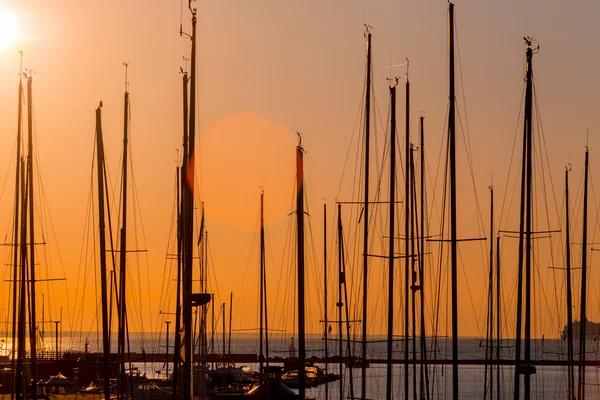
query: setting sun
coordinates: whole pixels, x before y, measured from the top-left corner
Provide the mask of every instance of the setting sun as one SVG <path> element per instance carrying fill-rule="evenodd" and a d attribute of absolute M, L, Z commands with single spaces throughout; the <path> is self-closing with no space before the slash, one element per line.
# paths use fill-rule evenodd
<path fill-rule="evenodd" d="M 16 43 L 17 37 L 17 19 L 14 13 L 4 8 L 0 8 L 0 50 L 6 49 L 10 47 Z"/>

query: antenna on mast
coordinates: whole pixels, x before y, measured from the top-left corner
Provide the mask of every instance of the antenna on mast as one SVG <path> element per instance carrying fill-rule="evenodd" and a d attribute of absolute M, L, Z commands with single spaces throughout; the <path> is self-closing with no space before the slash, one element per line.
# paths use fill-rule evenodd
<path fill-rule="evenodd" d="M 129 84 L 128 79 L 128 69 L 129 63 L 127 62 L 123 62 L 123 66 L 125 67 L 125 89 L 127 93 L 128 91 Z"/>
<path fill-rule="evenodd" d="M 180 73 L 185 74 L 189 73 L 188 72 L 188 62 L 191 60 L 184 56 L 182 57 L 185 64 L 185 69 L 181 67 L 180 68 Z"/>
<path fill-rule="evenodd" d="M 301 132 L 297 131 L 293 131 L 298 137 L 299 143 L 298 141 L 298 146 L 302 147 L 302 136 Z"/>
<path fill-rule="evenodd" d="M 24 74 L 23 72 L 23 76 L 27 79 L 31 79 L 33 74 L 34 74 L 34 70 L 26 68 Z"/>
<path fill-rule="evenodd" d="M 399 77 L 394 77 L 392 78 L 387 78 L 387 79 L 390 83 L 390 88 L 393 88 L 397 86 L 400 79 Z"/>

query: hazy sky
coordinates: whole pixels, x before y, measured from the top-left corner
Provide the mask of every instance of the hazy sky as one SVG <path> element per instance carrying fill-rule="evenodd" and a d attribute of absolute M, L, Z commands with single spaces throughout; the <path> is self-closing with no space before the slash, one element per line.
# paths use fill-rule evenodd
<path fill-rule="evenodd" d="M 264 189 L 267 220 L 270 313 L 274 327 L 293 331 L 293 246 L 288 232 L 292 223 L 296 130 L 303 134 L 311 231 L 308 328 L 319 331 L 321 278 L 323 198 L 328 206 L 328 232 L 331 269 L 336 268 L 333 235 L 335 199 L 350 200 L 353 176 L 349 165 L 342 179 L 346 157 L 354 164 L 357 150 L 350 145 L 359 133 L 365 70 L 364 22 L 373 27 L 373 81 L 377 111 L 377 160 L 381 160 L 389 105 L 387 76 L 399 76 L 398 131 L 404 134 L 404 68 L 385 67 L 410 60 L 412 141 L 417 144 L 418 115 L 426 115 L 428 190 L 440 193 L 442 181 L 435 181 L 445 129 L 447 106 L 447 1 L 319 1 L 233 0 L 193 2 L 198 11 L 198 115 L 200 200 L 205 202 L 214 283 L 218 284 L 219 302 L 229 302 L 229 292 L 234 292 L 234 329 L 257 327 L 256 286 L 258 279 L 257 226 L 260 187 Z M 5 176 L 0 207 L 0 219 L 9 243 L 11 236 L 19 58 L 18 49 L 24 50 L 23 67 L 33 70 L 34 124 L 36 154 L 47 207 L 39 199 L 37 205 L 46 222 L 45 249 L 52 264 L 43 277 L 67 277 L 67 283 L 54 283 L 53 319 L 62 305 L 67 329 L 95 330 L 95 292 L 93 250 L 85 238 L 90 209 L 94 144 L 94 110 L 102 99 L 105 146 L 112 185 L 116 188 L 122 141 L 124 62 L 128 62 L 131 100 L 131 151 L 139 209 L 138 234 L 130 246 L 147 248 L 147 269 L 130 279 L 142 282 L 144 326 L 132 322 L 132 329 L 163 329 L 164 311 L 172 312 L 173 302 L 160 288 L 173 288 L 172 275 L 165 278 L 164 269 L 174 267 L 166 255 L 173 252 L 172 238 L 176 158 L 182 135 L 181 67 L 186 68 L 191 43 L 179 37 L 180 22 L 187 33 L 191 30 L 187 3 L 156 1 L 28 1 L 0 1 L 0 9 L 11 10 L 17 17 L 18 43 L 0 51 L 0 176 Z M 461 183 L 459 237 L 487 235 L 488 186 L 493 180 L 498 208 L 504 206 L 503 230 L 518 228 L 507 209 L 515 212 L 514 174 L 505 197 L 509 166 L 518 169 L 519 139 L 512 160 L 514 135 L 521 134 L 520 108 L 524 81 L 524 35 L 535 37 L 540 49 L 534 60 L 537 100 L 543 126 L 546 180 L 552 177 L 555 186 L 546 188 L 559 204 L 548 208 L 555 229 L 561 217 L 564 165 L 572 162 L 573 202 L 580 202 L 580 184 L 587 127 L 589 131 L 592 185 L 599 119 L 598 47 L 600 6 L 596 1 L 465 1 L 456 2 L 458 45 L 459 110 L 464 133 L 468 127 L 474 175 L 471 182 L 463 141 L 458 145 Z M 462 245 L 460 335 L 482 335 L 487 255 L 479 245 Z M 554 259 L 542 251 L 536 264 L 541 287 L 535 307 L 553 310 L 554 317 L 541 315 L 534 334 L 553 336 L 563 327 L 565 310 L 554 301 L 554 289 L 564 299 L 562 274 L 547 272 L 550 261 L 563 266 L 560 235 L 555 237 Z M 372 278 L 373 333 L 383 333 L 385 317 L 384 266 L 379 260 Z M 513 335 L 514 266 L 505 267 L 507 335 Z M 596 319 L 599 285 L 591 257 L 590 318 Z M 478 193 L 484 227 L 477 232 L 472 181 Z M 597 199 L 591 196 L 590 241 L 594 240 Z M 346 221 L 349 236 L 357 229 L 355 219 Z M 433 214 L 439 214 L 440 203 L 431 196 Z M 438 218 L 431 214 L 432 231 L 439 232 Z M 10 249 L 4 246 L 5 262 L 10 264 Z M 84 287 L 88 300 L 78 303 Z M 575 205 L 574 218 L 580 218 L 580 206 Z M 90 271 L 86 284 L 81 271 Z M 579 239 L 579 221 L 573 235 Z M 381 226 L 378 241 L 387 229 Z M 358 271 L 360 260 L 350 267 Z"/>

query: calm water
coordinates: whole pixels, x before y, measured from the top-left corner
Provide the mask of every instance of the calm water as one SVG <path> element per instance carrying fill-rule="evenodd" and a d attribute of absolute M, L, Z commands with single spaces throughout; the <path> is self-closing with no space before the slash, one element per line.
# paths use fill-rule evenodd
<path fill-rule="evenodd" d="M 537 367 L 537 373 L 531 377 L 533 398 L 543 399 L 567 399 L 567 378 L 566 367 Z M 483 399 L 485 386 L 484 367 L 478 366 L 459 366 L 459 391 L 461 399 Z M 429 365 L 429 390 L 435 399 L 452 398 L 452 375 L 451 366 L 433 366 Z M 386 392 L 386 364 L 371 364 L 366 373 L 367 377 L 366 395 L 368 399 L 384 399 Z M 566 342 L 558 340 L 536 340 L 532 342 L 532 359 L 557 360 L 566 359 Z M 131 334 L 130 346 L 132 351 L 161 352 L 166 351 L 166 338 L 164 334 Z M 60 342 L 61 351 L 72 349 L 82 351 L 87 340 L 89 352 L 98 351 L 100 336 L 95 334 L 65 333 Z M 485 357 L 485 343 L 477 339 L 460 338 L 459 343 L 459 359 L 481 359 Z M 258 353 L 258 336 L 238 333 L 232 336 L 231 353 Z M 593 367 L 586 367 L 586 399 L 600 399 L 600 369 Z M 290 336 L 286 334 L 273 334 L 269 343 L 270 355 L 285 357 L 289 354 Z M 428 359 L 451 359 L 451 343 L 448 338 L 439 339 L 434 353 L 433 341 L 428 339 Z M 500 385 L 503 398 L 511 398 L 515 368 L 507 366 L 501 368 L 501 380 Z M 367 350 L 368 358 L 384 359 L 386 355 L 386 344 L 383 337 L 371 337 Z M 404 398 L 404 365 L 394 365 L 393 370 L 394 399 Z M 324 355 L 324 342 L 319 335 L 307 335 L 307 357 Z M 167 366 L 161 363 L 140 363 L 135 365 L 150 377 L 156 377 L 164 373 Z M 514 359 L 514 340 L 505 340 L 501 346 L 501 358 Z M 349 369 L 343 368 L 342 394 L 345 399 L 350 395 Z M 587 340 L 587 359 L 598 359 L 598 349 L 596 340 Z M 361 373 L 360 369 L 354 369 L 352 382 L 355 396 L 360 396 Z M 328 385 L 330 399 L 340 399 L 340 382 L 335 382 Z M 394 343 L 394 359 L 404 359 L 404 344 L 399 340 Z M 307 390 L 319 399 L 325 399 L 325 385 Z M 55 338 L 45 337 L 44 347 L 51 352 L 55 349 Z M 222 335 L 215 335 L 213 344 L 216 352 L 222 351 Z M 7 354 L 10 350 L 10 338 L 6 337 L 0 348 L 0 354 Z M 332 340 L 329 344 L 329 356 L 338 355 L 338 343 Z M 329 364 L 329 371 L 339 374 L 339 364 Z M 360 343 L 352 344 L 355 356 L 361 353 Z M 409 365 L 409 382 L 412 394 L 413 368 Z M 419 380 L 420 370 L 417 365 L 417 389 L 420 385 Z M 112 337 L 113 345 L 116 349 L 116 337 Z M 257 370 L 258 364 L 247 364 Z M 208 338 L 210 351 L 211 334 Z M 173 341 L 171 332 L 170 347 Z M 497 385 L 494 381 L 494 392 Z"/>

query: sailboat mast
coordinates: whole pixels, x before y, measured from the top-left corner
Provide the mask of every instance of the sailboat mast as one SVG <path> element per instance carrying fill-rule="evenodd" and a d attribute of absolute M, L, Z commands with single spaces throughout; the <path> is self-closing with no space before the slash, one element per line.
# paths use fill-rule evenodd
<path fill-rule="evenodd" d="M 196 76 L 196 9 L 190 9 L 192 16 L 192 36 L 190 92 L 188 144 L 187 158 L 184 167 L 184 179 L 181 184 L 185 187 L 184 196 L 184 239 L 183 288 L 184 353 L 183 378 L 184 385 L 183 390 L 183 398 L 188 399 L 192 397 L 192 328 L 193 324 L 192 313 L 192 303 L 193 257 L 193 212 L 194 182 L 195 176 L 194 161 L 196 121 L 196 100 L 195 96 Z"/>
<path fill-rule="evenodd" d="M 27 83 L 28 115 L 28 145 L 27 172 L 28 194 L 29 220 L 29 248 L 30 256 L 29 260 L 30 272 L 30 341 L 32 392 L 37 393 L 36 389 L 37 385 L 37 342 L 36 337 L 37 333 L 36 312 L 36 289 L 35 291 L 36 277 L 34 227 L 33 177 L 33 139 L 32 106 L 32 78 L 30 73 Z"/>
<path fill-rule="evenodd" d="M 104 396 L 105 400 L 110 400 L 110 373 L 109 366 L 110 348 L 108 318 L 108 310 L 106 264 L 106 250 L 105 223 L 104 200 L 105 196 L 104 189 L 104 154 L 101 117 L 101 104 L 96 110 L 97 169 L 98 185 L 99 234 L 100 248 L 100 275 L 101 279 L 102 317 L 103 351 L 103 367 L 104 389 Z"/>
<path fill-rule="evenodd" d="M 22 66 L 19 75 L 18 100 L 17 142 L 16 146 L 17 150 L 15 170 L 15 192 L 14 215 L 13 260 L 13 285 L 12 320 L 12 339 L 11 344 L 14 350 L 11 352 L 12 374 L 12 382 L 15 383 L 15 366 L 16 355 L 15 348 L 17 329 L 17 321 L 18 317 L 17 308 L 17 295 L 18 287 L 17 283 L 19 254 L 19 217 L 20 195 L 20 176 L 22 173 L 20 168 L 21 164 L 21 149 L 22 117 L 23 90 L 22 79 Z M 11 393 L 11 400 L 14 399 L 14 389 Z M 21 60 L 22 65 L 22 52 L 20 52 Z"/>
<path fill-rule="evenodd" d="M 416 195 L 414 167 L 414 148 L 411 146 L 409 161 L 410 168 L 409 171 L 410 193 L 409 199 L 411 219 L 410 222 L 410 246 L 411 282 L 411 287 L 410 285 L 411 295 L 412 333 L 412 356 L 413 360 L 412 367 L 413 395 L 413 399 L 417 400 L 417 376 L 416 353 L 416 293 L 419 289 L 416 280 L 416 272 L 415 268 L 416 260 L 415 242 L 416 238 L 415 229 L 416 203 Z"/>
<path fill-rule="evenodd" d="M 456 209 L 457 205 L 456 196 L 456 175 L 455 114 L 456 98 L 455 93 L 454 40 L 454 4 L 449 3 L 449 102 L 448 131 L 449 160 L 450 164 L 450 219 L 451 253 L 451 287 L 452 309 L 452 376 L 453 400 L 458 400 L 459 396 L 458 383 L 458 300 L 457 277 L 457 222 Z"/>
<path fill-rule="evenodd" d="M 177 268 L 176 299 L 176 311 L 174 337 L 173 358 L 172 387 L 174 400 L 177 398 L 177 389 L 179 378 L 179 368 L 181 340 L 180 331 L 181 333 L 181 259 L 181 226 L 182 228 L 181 215 L 180 186 L 180 168 L 176 166 L 177 195 L 177 237 L 176 241 L 177 249 Z"/>
<path fill-rule="evenodd" d="M 405 259 L 405 297 L 404 302 L 405 306 L 404 321 L 404 398 L 409 400 L 409 367 L 410 319 L 409 307 L 410 279 L 411 275 L 410 270 L 411 266 L 410 259 L 410 244 L 409 240 L 410 232 L 410 203 L 409 199 L 410 195 L 410 181 L 409 177 L 410 163 L 410 128 L 409 121 L 410 99 L 410 81 L 407 73 L 405 87 L 406 95 L 405 108 L 406 106 L 405 119 L 405 197 L 404 201 L 405 209 L 404 233 L 405 237 L 405 251 L 404 255 Z"/>
<path fill-rule="evenodd" d="M 341 204 L 338 202 L 337 240 L 338 244 L 338 300 L 336 304 L 338 311 L 338 318 L 339 352 L 339 373 L 340 377 L 339 392 L 339 400 L 344 400 L 343 373 L 343 324 L 342 320 L 343 316 L 342 309 L 344 304 L 342 298 L 342 285 L 345 281 L 343 266 L 343 248 L 342 244 L 343 238 L 342 233 Z"/>
<path fill-rule="evenodd" d="M 388 310 L 387 343 L 387 360 L 386 383 L 386 400 L 392 400 L 392 378 L 393 340 L 394 280 L 394 267 L 395 255 L 394 251 L 395 233 L 395 213 L 396 159 L 396 94 L 397 78 L 394 83 L 390 85 L 390 147 L 390 177 L 389 224 L 389 234 L 388 277 Z"/>
<path fill-rule="evenodd" d="M 501 284 L 500 261 L 500 238 L 498 235 L 496 238 L 496 342 L 496 359 L 498 363 L 496 371 L 496 382 L 497 380 L 496 388 L 497 400 L 501 400 L 500 373 L 500 356 L 501 334 Z"/>
<path fill-rule="evenodd" d="M 515 350 L 515 362 L 514 399 L 518 400 L 520 392 L 520 375 L 524 374 L 524 396 L 526 400 L 530 399 L 530 326 L 529 322 L 530 314 L 530 301 L 531 235 L 531 187 L 532 165 L 531 159 L 532 153 L 531 149 L 532 143 L 532 101 L 533 93 L 532 70 L 532 61 L 533 51 L 530 38 L 525 38 L 526 44 L 526 90 L 524 120 L 523 153 L 521 188 L 520 221 L 518 275 L 517 312 Z M 525 365 L 521 366 L 520 354 L 521 348 L 521 337 L 523 298 L 523 267 L 525 257 L 525 298 L 524 351 Z"/>
<path fill-rule="evenodd" d="M 327 211 L 326 202 L 323 205 L 323 225 L 324 229 L 323 238 L 323 247 L 324 251 L 323 260 L 323 273 L 324 281 L 323 279 L 324 293 L 324 337 L 325 353 L 324 355 L 325 359 L 325 372 L 328 373 L 328 329 L 329 323 L 328 319 L 327 304 L 328 304 L 327 299 L 327 259 Z M 329 389 L 327 379 L 325 382 L 325 400 L 329 400 Z"/>
<path fill-rule="evenodd" d="M 118 351 L 120 363 L 120 376 L 121 384 L 119 390 L 122 395 L 126 394 L 125 367 L 125 341 L 126 319 L 126 271 L 127 247 L 126 243 L 127 235 L 127 188 L 128 182 L 127 178 L 128 154 L 128 132 L 129 110 L 129 98 L 127 74 L 128 63 L 124 63 L 125 69 L 125 86 L 124 101 L 123 144 L 122 169 L 122 223 L 120 235 L 120 250 L 119 254 L 120 258 L 119 300 L 119 311 L 118 315 L 119 319 L 118 328 Z"/>
<path fill-rule="evenodd" d="M 185 199 L 184 192 L 184 188 L 185 168 L 183 167 L 177 167 L 176 177 L 177 179 L 177 282 L 176 293 L 176 321 L 174 346 L 173 391 L 174 398 L 177 398 L 177 390 L 180 379 L 179 367 L 181 356 L 181 335 L 182 293 L 183 263 L 184 253 L 183 248 L 184 224 L 184 203 Z M 184 71 L 182 79 L 183 88 L 182 92 L 183 98 L 183 140 L 182 147 L 183 159 L 182 161 L 184 167 L 187 163 L 187 147 L 188 125 L 188 74 Z"/>
<path fill-rule="evenodd" d="M 229 325 L 228 346 L 228 354 L 231 355 L 231 347 L 232 329 L 233 309 L 233 292 L 230 292 L 230 306 L 229 321 Z M 266 351 L 268 355 L 268 345 Z"/>
<path fill-rule="evenodd" d="M 424 284 L 425 280 L 424 273 L 425 264 L 424 260 L 425 250 L 425 210 L 426 206 L 425 191 L 425 158 L 424 135 L 424 117 L 420 116 L 420 147 L 421 151 L 420 156 L 420 190 L 421 205 L 420 214 L 421 228 L 419 260 L 420 260 L 420 275 L 419 279 L 420 285 L 420 318 L 421 322 L 420 335 L 421 357 L 422 358 L 421 369 L 421 375 L 425 382 L 425 396 L 422 389 L 421 398 L 429 399 L 429 377 L 427 363 L 427 350 L 426 339 L 425 316 L 425 303 Z M 421 386 L 424 384 L 421 381 Z"/>
<path fill-rule="evenodd" d="M 369 198 L 369 166 L 370 144 L 370 125 L 371 65 L 371 34 L 367 26 L 365 35 L 367 39 L 367 63 L 366 82 L 365 105 L 365 137 L 364 150 L 365 154 L 364 201 L 363 250 L 363 287 L 362 332 L 362 355 L 361 378 L 361 399 L 366 399 L 366 368 L 367 346 L 367 318 L 368 296 L 368 252 Z"/>
<path fill-rule="evenodd" d="M 261 192 L 260 197 L 260 255 L 259 292 L 260 299 L 259 302 L 260 311 L 259 334 L 259 373 L 261 378 L 260 381 L 262 384 L 264 371 L 263 370 L 264 366 L 263 339 L 264 335 L 263 331 L 264 321 L 264 275 L 265 257 L 264 252 L 265 248 L 264 227 L 264 192 Z"/>
<path fill-rule="evenodd" d="M 568 362 L 568 387 L 569 399 L 575 399 L 574 392 L 574 379 L 573 356 L 574 356 L 573 349 L 572 304 L 571 275 L 571 263 L 570 240 L 570 225 L 569 202 L 569 170 L 568 167 L 565 171 L 565 186 L 566 228 L 566 277 L 567 310 L 567 328 Z"/>
<path fill-rule="evenodd" d="M 533 53 L 529 46 L 528 46 L 529 67 L 527 73 L 528 77 L 527 82 L 528 100 L 526 97 L 527 117 L 527 158 L 526 163 L 527 171 L 526 206 L 525 238 L 526 242 L 525 255 L 526 259 L 525 268 L 526 297 L 525 312 L 524 337 L 525 341 L 524 346 L 524 358 L 526 370 L 524 376 L 524 394 L 525 400 L 529 400 L 530 396 L 530 377 L 531 373 L 530 369 L 531 349 L 531 278 L 532 258 L 531 243 L 532 237 L 533 203 L 532 184 L 533 162 L 532 155 L 533 137 L 532 133 L 533 121 L 533 91 L 532 68 L 532 59 L 529 55 Z"/>
<path fill-rule="evenodd" d="M 348 369 L 349 377 L 348 381 L 349 387 L 349 398 L 354 400 L 354 384 L 352 363 L 351 348 L 350 325 L 348 294 L 345 277 L 345 252 L 343 242 L 343 231 L 341 213 L 341 204 L 338 203 L 338 238 L 339 260 L 339 278 L 340 296 L 338 304 L 340 315 L 339 322 L 340 320 L 340 395 L 343 400 L 343 384 L 342 373 L 343 369 L 342 360 L 342 346 L 341 341 L 342 336 L 341 332 L 342 322 L 342 308 L 346 303 L 345 312 L 346 340 L 346 346 L 347 350 L 346 355 L 346 359 L 349 367 Z M 342 284 L 343 286 L 343 292 L 344 300 L 342 303 Z"/>
<path fill-rule="evenodd" d="M 266 369 L 269 370 L 269 341 L 268 318 L 267 286 L 266 273 L 266 261 L 263 265 L 264 272 L 263 275 L 263 286 L 265 294 L 264 301 L 264 324 L 265 346 L 265 361 Z M 269 374 L 267 371 L 266 380 L 268 384 L 269 381 Z M 267 400 L 269 400 L 270 396 L 270 392 L 268 390 L 267 395 Z M 263 260 L 265 252 L 263 248 Z M 232 303 L 232 292 L 231 294 L 231 301 Z M 231 309 L 231 303 L 230 302 L 230 311 Z"/>
<path fill-rule="evenodd" d="M 587 230 L 588 208 L 588 187 L 589 153 L 586 146 L 585 157 L 585 168 L 584 187 L 583 210 L 582 239 L 582 257 L 581 290 L 580 332 L 579 333 L 580 337 L 579 348 L 579 359 L 580 361 L 578 379 L 578 400 L 585 400 L 585 378 L 586 348 L 586 333 L 587 317 L 586 313 L 587 295 Z"/>
<path fill-rule="evenodd" d="M 27 249 L 26 245 L 27 239 L 26 232 L 27 234 L 27 189 L 25 177 L 25 173 L 21 173 L 21 221 L 20 244 L 20 260 L 21 268 L 20 272 L 19 297 L 18 337 L 18 343 L 17 348 L 18 352 L 16 370 L 15 386 L 17 391 L 16 396 L 17 400 L 26 395 L 25 390 L 24 370 L 23 365 L 25 357 L 25 337 L 26 325 L 25 321 L 27 312 L 26 303 L 26 286 L 27 276 L 26 272 L 27 266 Z M 21 171 L 25 171 L 25 160 L 21 159 Z"/>
<path fill-rule="evenodd" d="M 486 359 L 484 379 L 484 399 L 486 399 L 488 388 L 487 386 L 488 376 L 487 372 L 489 367 L 489 387 L 490 399 L 492 399 L 493 393 L 493 364 L 489 363 L 488 367 L 488 361 L 491 361 L 492 356 L 493 328 L 493 322 L 494 318 L 493 313 L 493 284 L 494 248 L 493 244 L 494 228 L 494 191 L 493 186 L 489 186 L 490 194 L 490 239 L 489 264 L 488 287 L 488 303 L 486 335 L 486 346 L 485 355 Z"/>
<path fill-rule="evenodd" d="M 296 212 L 297 220 L 297 244 L 298 248 L 297 252 L 298 274 L 298 323 L 299 363 L 298 367 L 299 389 L 300 400 L 305 400 L 305 364 L 306 360 L 305 345 L 305 292 L 304 249 L 304 202 L 303 155 L 304 151 L 302 145 L 300 136 L 299 144 L 296 148 L 297 197 L 296 202 L 297 208 Z"/>
<path fill-rule="evenodd" d="M 209 354 L 215 354 L 214 342 L 215 328 L 215 314 L 214 293 L 211 293 L 211 340 L 210 349 L 211 353 Z M 231 312 L 230 314 L 230 319 L 231 317 Z"/>
<path fill-rule="evenodd" d="M 501 314 L 500 313 L 500 304 L 502 296 L 500 290 L 500 236 L 497 236 L 496 239 L 496 361 L 498 362 L 498 366 L 496 369 L 496 399 L 500 400 L 500 344 L 502 343 L 502 339 L 501 335 L 502 331 L 502 326 L 500 323 Z"/>

